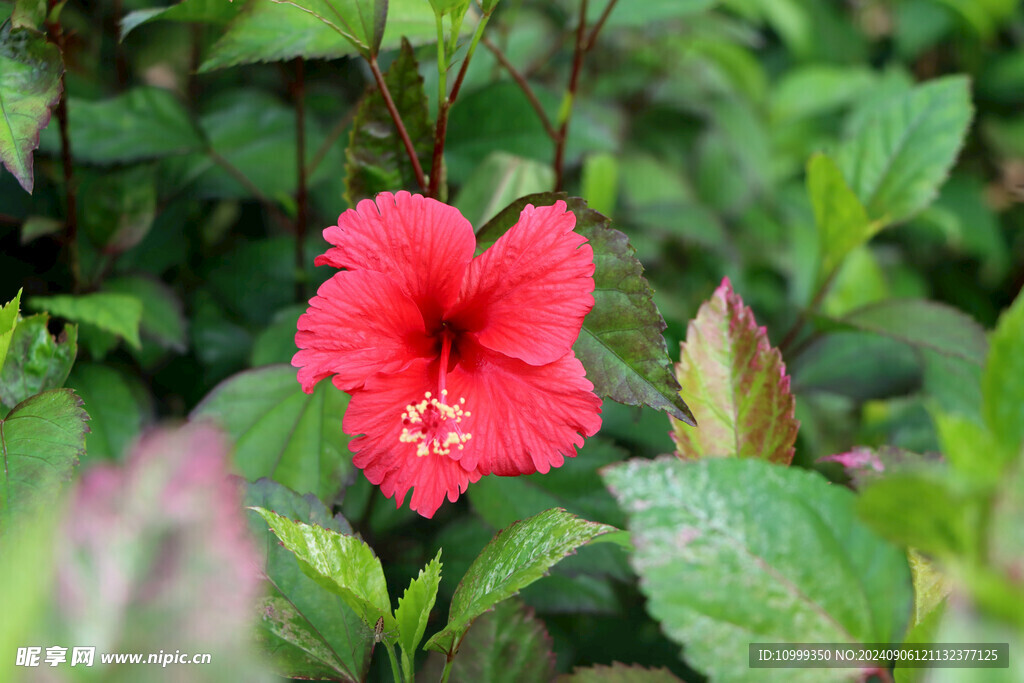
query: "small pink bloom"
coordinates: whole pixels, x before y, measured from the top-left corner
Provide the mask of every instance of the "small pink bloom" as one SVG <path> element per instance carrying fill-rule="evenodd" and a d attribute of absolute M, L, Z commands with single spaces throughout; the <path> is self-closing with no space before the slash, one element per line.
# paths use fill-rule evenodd
<path fill-rule="evenodd" d="M 574 231 L 575 217 L 562 201 L 548 207 L 526 206 L 515 225 L 482 255 L 474 258 L 476 240 L 470 223 L 454 208 L 425 197 L 400 192 L 362 201 L 323 233 L 333 246 L 315 262 L 345 269 L 323 284 L 299 320 L 294 361 L 303 390 L 310 393 L 317 382 L 331 376 L 336 387 L 352 395 L 342 426 L 347 434 L 360 435 L 350 443 L 355 465 L 400 506 L 412 488 L 411 508 L 430 518 L 446 497 L 452 502 L 484 474 L 512 476 L 557 468 L 600 428 L 600 402 L 571 348 L 593 303 L 593 253 L 585 238 Z"/>

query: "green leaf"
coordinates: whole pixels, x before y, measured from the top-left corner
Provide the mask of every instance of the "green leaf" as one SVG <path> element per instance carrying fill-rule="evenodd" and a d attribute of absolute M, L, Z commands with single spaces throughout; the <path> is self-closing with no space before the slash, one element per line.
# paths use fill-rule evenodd
<path fill-rule="evenodd" d="M 280 544 L 264 520 L 256 512 L 250 512 L 250 529 L 259 541 L 260 565 L 270 585 L 269 593 L 260 603 L 258 637 L 265 651 L 271 653 L 279 675 L 293 678 L 363 681 L 368 670 L 373 642 L 373 633 L 340 597 L 324 589 L 302 571 L 294 555 Z M 268 478 L 246 485 L 245 506 L 269 509 L 283 516 L 343 533 L 352 533 L 351 526 L 339 515 L 333 517 L 321 501 L 310 493 L 303 497 Z"/>
<path fill-rule="evenodd" d="M 785 670 L 770 678 L 768 672 L 748 669 L 745 653 L 749 642 L 838 642 L 845 643 L 896 642 L 902 636 L 911 607 L 910 575 L 904 554 L 872 533 L 855 517 L 855 497 L 850 491 L 830 484 L 817 473 L 749 459 L 708 459 L 688 464 L 666 456 L 653 461 L 636 459 L 604 471 L 605 480 L 630 518 L 630 532 L 636 551 L 632 558 L 649 611 L 672 641 L 685 646 L 684 655 L 690 665 L 716 681 L 834 680 L 836 676 Z"/>
<path fill-rule="evenodd" d="M 555 508 L 515 523 L 499 532 L 483 550 L 467 571 L 453 596 L 447 626 L 427 641 L 425 649 L 454 654 L 472 622 L 495 604 L 514 595 L 520 590 L 542 577 L 550 567 L 598 535 L 614 531 L 614 527 L 581 520 L 559 508 Z"/>
<path fill-rule="evenodd" d="M 184 316 L 182 303 L 174 291 L 159 280 L 141 276 L 125 276 L 106 280 L 103 285 L 103 290 L 114 293 L 129 294 L 139 299 L 143 305 L 140 329 L 143 338 L 151 338 L 163 347 L 183 353 L 187 347 L 187 322 Z"/>
<path fill-rule="evenodd" d="M 392 615 L 386 583 L 381 563 L 367 544 L 354 536 L 341 534 L 326 528 L 293 521 L 267 510 L 257 507 L 251 508 L 263 517 L 285 547 L 293 553 L 303 571 L 321 586 L 341 597 L 369 628 L 373 629 L 382 617 L 385 631 L 390 632 L 397 628 L 397 623 Z"/>
<path fill-rule="evenodd" d="M 361 199 L 374 197 L 380 191 L 419 190 L 409 157 L 381 94 L 375 85 L 370 85 L 359 105 L 346 151 L 346 200 L 352 207 Z M 429 172 L 433 149 L 434 131 L 429 119 L 426 99 L 414 52 L 408 41 L 403 41 L 399 54 L 384 77 L 424 172 Z"/>
<path fill-rule="evenodd" d="M 874 84 L 876 77 L 870 69 L 863 66 L 844 66 L 821 63 L 793 68 L 783 72 L 782 77 L 771 91 L 771 112 L 773 121 L 787 121 L 825 114 L 841 108 L 853 102 Z"/>
<path fill-rule="evenodd" d="M 1011 452 L 1019 453 L 1024 442 L 1024 295 L 1019 294 L 1013 304 L 1002 314 L 990 340 L 990 350 L 982 381 L 983 411 L 986 423 L 997 439 Z"/>
<path fill-rule="evenodd" d="M 609 26 L 631 26 L 636 27 L 665 22 L 685 17 L 702 12 L 717 4 L 719 0 L 646 0 L 642 3 L 636 4 L 616 5 L 607 20 Z M 588 23 L 596 22 L 600 17 L 606 6 L 607 2 L 595 2 L 588 7 L 587 19 Z"/>
<path fill-rule="evenodd" d="M 0 423 L 0 455 L 4 464 L 0 468 L 0 532 L 7 528 L 13 515 L 31 514 L 36 507 L 49 507 L 57 504 L 57 495 L 62 484 L 70 479 L 73 469 L 85 452 L 85 438 L 89 416 L 82 408 L 81 400 L 69 389 L 54 389 L 33 396 L 18 404 Z"/>
<path fill-rule="evenodd" d="M 868 241 L 883 225 L 880 221 L 869 221 L 865 208 L 846 183 L 839 168 L 832 159 L 822 154 L 815 154 L 809 162 L 807 169 L 807 189 L 813 206 L 816 226 L 818 231 L 820 248 L 819 284 L 828 279 L 838 267 L 849 252 Z"/>
<path fill-rule="evenodd" d="M 93 459 L 122 460 L 141 432 L 148 415 L 152 410 L 146 388 L 138 381 L 109 366 L 96 363 L 77 363 L 67 379 L 67 385 L 76 391 L 91 417 L 90 432 L 86 440 L 87 451 Z"/>
<path fill-rule="evenodd" d="M 802 395 L 809 392 L 824 392 L 852 398 L 859 401 L 903 395 L 915 389 L 920 383 L 919 361 L 914 351 L 902 343 L 870 333 L 850 332 L 840 332 L 827 335 L 814 342 L 795 359 L 791 367 L 793 391 Z"/>
<path fill-rule="evenodd" d="M 29 307 L 35 310 L 44 310 L 52 315 L 78 322 L 92 324 L 104 331 L 118 336 L 136 348 L 140 348 L 139 330 L 142 314 L 142 301 L 133 295 L 105 293 L 94 293 L 83 295 L 59 295 L 44 297 L 33 297 L 29 303 Z"/>
<path fill-rule="evenodd" d="M 172 6 L 141 9 L 130 12 L 121 19 L 121 27 L 120 38 L 122 42 L 128 34 L 140 25 L 153 21 L 172 21 L 206 23 L 218 25 L 223 25 L 236 16 L 240 10 L 242 3 L 226 2 L 219 0 L 184 0 Z"/>
<path fill-rule="evenodd" d="M 587 207 L 585 201 L 555 192 L 522 197 L 500 212 L 478 232 L 478 246 L 492 243 L 517 221 L 523 207 L 527 205 L 546 206 L 562 199 L 576 216 L 576 231 L 587 238 L 594 252 L 595 307 L 585 320 L 574 350 L 584 366 L 597 394 L 628 405 L 646 405 L 666 412 L 678 419 L 693 425 L 693 416 L 680 395 L 662 332 L 667 327 L 653 300 L 653 291 L 643 275 L 643 267 L 634 255 L 635 251 L 624 234 L 611 228 L 609 219 Z"/>
<path fill-rule="evenodd" d="M 597 665 L 586 668 L 576 667 L 571 674 L 565 674 L 559 677 L 556 683 L 682 683 L 682 681 L 665 668 L 657 669 L 648 669 L 636 664 L 628 666 L 618 662 L 613 662 L 612 666 Z"/>
<path fill-rule="evenodd" d="M 412 672 L 416 650 L 423 637 L 431 611 L 434 605 L 441 576 L 441 549 L 434 558 L 428 563 L 411 582 L 399 601 L 394 615 L 398 626 L 398 642 L 402 650 L 403 670 Z"/>
<path fill-rule="evenodd" d="M 617 157 L 610 153 L 598 153 L 589 155 L 585 159 L 582 172 L 582 195 L 593 209 L 604 215 L 609 216 L 613 215 L 615 210 L 618 189 L 619 163 Z"/>
<path fill-rule="evenodd" d="M 554 184 L 554 173 L 549 164 L 519 157 L 497 150 L 485 159 L 475 170 L 467 182 L 462 185 L 453 203 L 473 226 L 481 228 L 510 203 L 525 195 L 548 191 Z"/>
<path fill-rule="evenodd" d="M 866 118 L 839 150 L 837 159 L 845 177 L 866 208 L 870 218 L 888 224 L 902 222 L 927 206 L 948 174 L 964 141 L 972 114 L 968 79 L 964 76 L 949 76 L 922 84 L 905 94 L 887 102 Z"/>
<path fill-rule="evenodd" d="M 215 387 L 191 413 L 192 418 L 209 417 L 219 422 L 235 442 L 234 466 L 248 480 L 269 477 L 300 493 L 312 492 L 323 499 L 330 500 L 338 493 L 351 469 L 350 457 L 346 448 L 349 438 L 342 430 L 342 418 L 349 398 L 327 382 L 319 385 L 311 396 L 303 393 L 296 379 L 295 370 L 289 366 L 275 365 L 236 374 Z"/>
<path fill-rule="evenodd" d="M 951 477 L 942 469 L 931 467 L 915 471 L 897 472 L 872 483 L 861 492 L 857 505 L 861 518 L 884 537 L 926 553 L 948 558 L 969 555 L 976 550 L 983 506 L 979 496 L 966 484 Z"/>
<path fill-rule="evenodd" d="M 39 393 L 61 387 L 67 378 L 76 357 L 78 332 L 76 325 L 66 325 L 56 340 L 48 331 L 49 316 L 44 313 L 24 318 L 18 322 L 10 341 L 7 360 L 0 371 L 0 403 L 9 408 Z"/>
<path fill-rule="evenodd" d="M 941 613 L 940 605 L 949 595 L 952 589 L 953 581 L 935 566 L 935 562 L 914 549 L 909 549 L 908 556 L 914 587 L 914 617 L 912 621 L 912 627 L 916 628 L 931 615 L 937 612 Z"/>
<path fill-rule="evenodd" d="M 80 186 L 79 224 L 82 230 L 97 247 L 107 254 L 119 254 L 136 246 L 145 238 L 152 226 L 156 215 L 157 203 L 156 168 L 150 164 L 120 168 L 110 172 L 85 174 Z"/>
<path fill-rule="evenodd" d="M 22 224 L 21 231 L 21 244 L 26 244 L 40 237 L 57 233 L 61 231 L 65 225 L 64 221 L 55 218 L 44 216 L 28 216 Z"/>
<path fill-rule="evenodd" d="M 296 351 L 295 339 L 298 319 L 307 309 L 307 304 L 299 304 L 286 307 L 277 311 L 274 315 L 269 324 L 255 339 L 253 345 L 250 365 L 255 368 L 260 366 L 290 362 Z"/>
<path fill-rule="evenodd" d="M 3 370 L 5 362 L 15 329 L 18 323 L 22 290 L 19 289 L 18 294 L 9 302 L 0 308 L 0 379 L 3 379 Z M 6 382 L 0 381 L 0 387 L 6 386 Z M 4 391 L 0 388 L 0 399 Z"/>
<path fill-rule="evenodd" d="M 371 43 L 370 36 L 379 16 L 375 11 L 365 19 L 371 22 L 368 31 L 357 6 L 367 6 L 371 0 L 295 0 L 294 4 L 277 0 L 250 0 L 243 10 L 229 25 L 227 31 L 212 48 L 198 71 L 203 72 L 248 63 L 289 60 L 295 57 L 332 59 L 359 53 L 368 53 Z M 429 3 L 419 0 L 389 0 L 387 22 L 379 47 L 384 50 L 398 48 L 404 36 L 415 46 L 436 41 L 435 17 Z M 333 27 L 316 17 L 313 12 L 331 21 Z M 333 14 L 332 6 L 340 11 L 339 15 Z M 347 34 L 347 39 L 342 39 L 340 33 Z M 463 30 L 472 30 L 473 26 L 466 26 Z"/>
<path fill-rule="evenodd" d="M 11 21 L 14 28 L 23 28 L 38 29 L 46 18 L 47 12 L 47 0 L 15 0 L 13 10 L 11 14 Z"/>
<path fill-rule="evenodd" d="M 887 299 L 852 311 L 836 322 L 841 326 L 882 335 L 914 347 L 968 362 L 980 367 L 985 361 L 988 348 L 984 330 L 969 316 L 949 306 L 933 301 L 914 299 Z"/>
<path fill-rule="evenodd" d="M 681 346 L 677 375 L 684 394 L 692 405 L 699 426 L 696 430 L 673 421 L 674 435 L 678 456 L 685 458 L 718 457 L 756 458 L 788 464 L 792 460 L 799 423 L 795 418 L 795 401 L 780 353 L 770 345 L 765 328 L 758 326 L 751 311 L 734 291 L 727 277 L 689 324 L 686 341 Z"/>
<path fill-rule="evenodd" d="M 176 97 L 169 91 L 153 87 L 136 87 L 110 99 L 92 101 L 71 97 L 68 104 L 69 132 L 76 161 L 102 164 L 131 162 L 179 154 L 204 148 L 203 139 L 191 122 L 188 113 Z M 53 126 L 44 133 L 42 148 L 55 154 L 59 149 L 59 136 Z"/>
<path fill-rule="evenodd" d="M 462 642 L 457 656 L 453 660 L 448 680 L 452 683 L 517 683 L 521 681 L 552 681 L 554 674 L 554 656 L 551 638 L 547 632 L 543 621 L 534 616 L 533 611 L 514 600 L 508 600 L 495 606 L 493 610 L 480 616 Z M 444 656 L 433 654 L 423 672 L 423 680 L 440 679 L 445 660 Z"/>
<path fill-rule="evenodd" d="M 13 29 L 9 23 L 0 26 L 0 159 L 27 192 L 31 193 L 34 185 L 33 162 L 32 152 L 39 146 L 39 133 L 49 122 L 52 109 L 58 104 L 62 91 L 63 62 L 58 48 L 47 41 L 43 34 L 28 28 Z"/>

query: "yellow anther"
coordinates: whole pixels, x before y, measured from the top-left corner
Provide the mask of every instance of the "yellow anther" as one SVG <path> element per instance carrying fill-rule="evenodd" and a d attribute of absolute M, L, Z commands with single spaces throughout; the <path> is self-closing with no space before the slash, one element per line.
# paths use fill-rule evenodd
<path fill-rule="evenodd" d="M 470 413 L 462 409 L 466 399 L 460 398 L 458 404 L 450 405 L 446 402 L 448 390 L 442 390 L 440 400 L 433 398 L 431 392 L 425 392 L 425 400 L 407 405 L 402 417 L 404 427 L 399 437 L 401 443 L 417 443 L 417 456 L 421 457 L 432 454 L 439 455 L 449 455 L 453 446 L 462 451 L 466 442 L 471 438 L 471 434 L 464 433 L 458 425 L 462 422 L 463 417 L 468 417 Z"/>

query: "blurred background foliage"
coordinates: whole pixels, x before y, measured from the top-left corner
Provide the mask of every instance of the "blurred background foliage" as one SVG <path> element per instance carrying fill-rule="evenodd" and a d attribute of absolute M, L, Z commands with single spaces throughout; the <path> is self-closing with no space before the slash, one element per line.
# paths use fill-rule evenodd
<path fill-rule="evenodd" d="M 939 450 L 928 401 L 978 407 L 961 372 L 891 339 L 828 326 L 831 319 L 872 302 L 910 296 L 948 303 L 990 330 L 1024 283 L 1024 10 L 1013 0 L 619 0 L 583 65 L 566 147 L 565 189 L 612 218 L 635 246 L 668 324 L 666 335 L 673 357 L 697 308 L 727 275 L 778 346 L 815 298 L 819 264 L 814 213 L 805 188 L 805 165 L 816 151 L 833 151 L 880 103 L 911 90 L 915 83 L 952 73 L 969 75 L 975 113 L 965 146 L 935 201 L 847 257 L 813 318 L 782 346 L 802 423 L 795 462 L 810 466 L 819 457 L 861 446 L 893 446 L 924 453 Z M 79 356 L 66 383 L 81 395 L 92 418 L 83 467 L 122 458 L 133 439 L 156 420 L 213 410 L 226 391 L 246 391 L 245 385 L 225 385 L 199 405 L 218 383 L 239 372 L 291 360 L 297 316 L 331 269 L 311 267 L 325 245 L 318 232 L 346 209 L 347 149 L 358 104 L 373 77 L 351 47 L 311 25 L 301 12 L 263 0 L 229 2 L 192 0 L 165 10 L 146 0 L 68 1 L 61 12 L 70 138 L 77 192 L 81 271 L 76 284 L 61 237 L 65 209 L 60 138 L 54 121 L 42 133 L 31 196 L 5 170 L 0 176 L 0 299 L 8 301 L 23 287 L 22 302 L 72 291 L 126 294 L 141 300 L 140 339 L 131 345 L 96 321 L 79 322 Z M 262 401 L 228 413 L 237 422 L 236 471 L 267 476 L 339 508 L 382 558 L 392 586 L 402 586 L 443 545 L 445 563 L 439 605 L 451 598 L 455 582 L 493 533 L 513 520 L 567 500 L 587 518 L 622 526 L 621 513 L 598 479 L 597 468 L 629 456 L 672 452 L 665 415 L 606 402 L 602 436 L 589 442 L 570 471 L 480 483 L 429 522 L 386 501 L 347 462 L 340 424 L 345 398 L 328 386 L 304 398 L 287 369 L 267 368 L 242 375 Z M 446 155 L 448 197 L 477 228 L 515 197 L 552 188 L 555 145 L 528 99 L 500 62 L 505 58 L 527 80 L 549 119 L 557 121 L 571 66 L 578 0 L 505 0 L 498 5 L 451 114 Z M 584 549 L 522 595 L 548 625 L 561 669 L 594 662 L 642 660 L 688 674 L 646 613 L 621 548 L 603 544 Z M 410 0 L 409 21 L 385 35 L 385 46 L 396 47 L 399 31 L 414 45 L 432 118 L 438 109 L 433 17 L 418 23 Z M 293 455 L 299 438 L 321 450 L 320 470 L 308 473 Z M 296 116 L 302 116 L 303 153 L 297 149 Z M 310 226 L 304 239 L 296 237 L 299 217 Z M 592 22 L 606 3 L 591 0 Z M 380 54 L 385 71 L 398 51 Z M 7 20 L 14 4 L 2 4 L 0 20 Z M 620 637 L 628 620 L 633 640 Z"/>

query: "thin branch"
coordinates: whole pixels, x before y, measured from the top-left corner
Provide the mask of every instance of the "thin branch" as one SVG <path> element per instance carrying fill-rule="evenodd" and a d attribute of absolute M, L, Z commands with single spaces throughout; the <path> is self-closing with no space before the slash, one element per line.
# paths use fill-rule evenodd
<path fill-rule="evenodd" d="M 586 41 L 584 51 L 587 52 L 592 49 L 596 41 L 598 35 L 609 17 L 618 0 L 609 0 L 609 1 L 595 25 Z"/>
<path fill-rule="evenodd" d="M 353 107 L 341 118 L 329 132 L 309 163 L 306 170 L 307 177 L 311 177 L 315 172 L 326 156 L 330 149 L 354 118 L 356 109 Z"/>
<path fill-rule="evenodd" d="M 81 287 L 81 271 L 79 253 L 77 213 L 77 200 L 75 182 L 73 171 L 73 161 L 68 127 L 67 96 L 65 76 L 63 72 L 60 79 L 61 96 L 56 108 L 56 112 L 62 145 L 62 161 L 66 211 L 66 219 L 64 240 L 68 250 L 69 264 L 71 272 L 73 292 L 77 293 Z M 47 21 L 46 26 L 49 38 L 64 55 L 65 51 L 64 31 L 58 21 L 53 22 Z M 57 4 L 57 0 L 50 0 L 49 7 L 51 13 Z"/>
<path fill-rule="evenodd" d="M 271 199 L 266 196 L 245 174 L 228 160 L 211 147 L 205 150 L 210 159 L 229 174 L 266 208 L 269 213 L 283 226 L 287 226 L 291 224 L 290 220 Z"/>
<path fill-rule="evenodd" d="M 417 183 L 423 193 L 428 193 L 427 182 L 415 149 L 400 115 L 395 105 L 380 69 L 375 55 L 371 55 L 368 62 L 378 87 L 412 164 Z"/>
<path fill-rule="evenodd" d="M 778 346 L 780 352 L 785 358 L 792 346 L 810 315 L 814 313 L 821 304 L 830 287 L 838 269 L 837 267 L 826 279 L 816 293 L 814 298 L 806 308 L 802 309 L 794 323 Z"/>
<path fill-rule="evenodd" d="M 521 89 L 535 111 L 549 137 L 554 141 L 557 141 L 559 134 L 552 124 L 551 121 L 532 88 L 522 73 L 517 70 L 500 48 L 484 36 L 481 43 L 493 53 L 497 60 L 506 70 Z"/>
<path fill-rule="evenodd" d="M 563 105 L 563 110 L 560 114 L 561 123 L 556 141 L 556 147 L 553 165 L 555 174 L 555 192 L 563 189 L 564 156 L 572 110 L 573 101 L 577 91 L 579 75 L 582 67 L 583 58 L 587 48 L 586 26 L 587 0 L 581 0 L 579 19 L 576 35 L 572 69 L 568 88 Z"/>
<path fill-rule="evenodd" d="M 306 236 L 308 219 L 308 196 L 305 153 L 305 113 L 304 98 L 305 92 L 304 69 L 304 61 L 302 57 L 295 58 L 295 78 L 292 84 L 292 95 L 295 102 L 296 122 L 296 150 L 297 182 L 296 201 L 297 209 L 295 225 L 295 248 L 296 270 L 295 293 L 296 299 L 299 303 L 306 299 L 305 274 L 305 258 L 304 245 Z"/>

